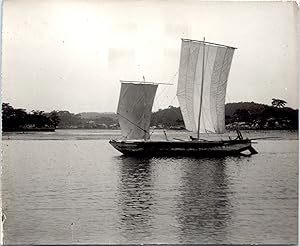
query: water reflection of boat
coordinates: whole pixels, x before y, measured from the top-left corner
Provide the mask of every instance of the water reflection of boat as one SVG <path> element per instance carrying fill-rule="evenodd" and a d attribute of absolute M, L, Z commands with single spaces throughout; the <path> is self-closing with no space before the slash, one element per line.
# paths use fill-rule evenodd
<path fill-rule="evenodd" d="M 146 159 L 130 157 L 119 157 L 120 169 L 120 181 L 118 189 L 119 192 L 118 197 L 120 209 L 119 211 L 120 217 L 120 227 L 122 235 L 131 243 L 137 242 L 145 242 L 151 233 L 152 213 L 153 197 L 152 190 L 151 169 L 150 160 Z"/>
<path fill-rule="evenodd" d="M 232 221 L 232 211 L 230 181 L 227 176 L 226 163 L 227 157 L 215 158 L 202 158 L 200 159 L 191 157 L 179 158 L 174 159 L 174 165 L 164 165 L 164 161 L 169 162 L 170 158 L 139 158 L 122 156 L 118 157 L 120 181 L 118 187 L 118 211 L 120 220 L 119 227 L 125 243 L 158 243 L 152 238 L 164 238 L 166 242 L 179 243 L 219 243 L 226 242 L 228 230 Z"/>
<path fill-rule="evenodd" d="M 180 233 L 181 243 L 211 243 L 215 244 L 220 243 L 226 243 L 227 226 L 230 224 L 232 211 L 229 195 L 230 191 L 227 184 L 228 180 L 226 172 L 225 158 L 204 158 L 206 159 L 195 160 L 190 159 L 181 178 L 180 185 L 181 183 L 180 192 L 178 195 L 177 213 L 176 218 L 181 231 Z"/>
<path fill-rule="evenodd" d="M 225 130 L 225 100 L 227 81 L 233 55 L 235 48 L 228 46 L 202 41 L 183 39 L 182 41 L 180 62 L 178 80 L 177 95 L 186 128 L 197 136 L 190 136 L 190 140 L 167 139 L 163 141 L 158 141 L 150 140 L 150 132 L 149 134 L 151 112 L 158 84 L 150 82 L 128 81 L 122 81 L 121 89 L 118 108 L 118 117 L 122 132 L 123 140 L 111 140 L 110 143 L 114 148 L 126 155 L 170 156 L 181 155 L 193 155 L 201 156 L 208 155 L 212 156 L 219 155 L 237 155 L 246 150 L 249 150 L 251 154 L 257 153 L 251 144 L 251 139 L 244 139 L 239 131 L 237 138 L 225 140 L 212 140 L 200 138 L 200 133 L 211 133 L 222 134 Z"/>

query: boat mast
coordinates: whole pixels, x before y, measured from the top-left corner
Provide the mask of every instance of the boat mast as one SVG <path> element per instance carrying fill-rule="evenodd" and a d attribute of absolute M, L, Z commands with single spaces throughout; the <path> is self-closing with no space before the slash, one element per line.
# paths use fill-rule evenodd
<path fill-rule="evenodd" d="M 203 92 L 204 76 L 204 70 L 205 54 L 205 36 L 203 39 L 203 52 L 202 69 L 202 76 L 201 85 L 200 102 L 199 112 L 198 123 L 197 140 L 199 140 L 200 132 L 200 127 L 201 111 L 202 104 Z"/>

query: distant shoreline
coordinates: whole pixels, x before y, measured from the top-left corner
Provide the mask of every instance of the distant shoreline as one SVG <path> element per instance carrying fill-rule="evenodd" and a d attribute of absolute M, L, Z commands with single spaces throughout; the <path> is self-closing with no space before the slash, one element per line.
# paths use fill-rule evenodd
<path fill-rule="evenodd" d="M 112 139 L 122 139 L 122 134 L 120 130 L 96 129 L 58 129 L 54 132 L 3 132 L 2 136 L 2 140 L 6 141 L 15 140 L 34 140 L 41 141 L 46 140 L 57 141 L 66 141 L 70 140 L 77 141 L 85 140 L 104 141 L 108 141 Z M 244 138 L 257 139 L 259 141 L 298 140 L 298 130 L 241 130 L 242 134 Z M 187 131 L 181 130 L 167 130 L 166 132 L 168 139 L 179 138 L 188 140 L 191 133 Z M 211 139 L 228 139 L 229 135 L 232 138 L 236 137 L 236 131 L 226 131 L 225 133 L 220 135 L 218 134 L 201 134 L 203 138 L 209 137 Z M 156 129 L 151 135 L 151 140 L 165 140 L 164 131 L 160 129 Z M 271 139 L 267 138 L 271 137 Z"/>
<path fill-rule="evenodd" d="M 76 129 L 80 130 L 89 129 L 96 129 L 119 130 L 120 128 L 117 113 L 108 113 L 86 112 L 75 114 L 68 111 L 52 111 L 48 113 L 41 111 L 28 112 L 24 109 L 15 109 L 7 103 L 2 103 L 3 119 L 3 132 L 52 132 L 56 129 Z M 278 107 L 261 104 L 253 102 L 240 102 L 238 103 L 229 103 L 225 105 L 225 124 L 226 130 L 293 130 L 298 129 L 298 109 L 294 109 L 287 107 Z M 153 112 L 151 115 L 150 129 L 160 129 L 184 131 L 185 127 L 183 117 L 179 107 L 168 106 L 170 107 Z"/>
<path fill-rule="evenodd" d="M 27 129 L 2 129 L 2 132 L 55 132 L 56 129 L 54 128 L 31 128 Z"/>
<path fill-rule="evenodd" d="M 83 130 L 94 130 L 113 131 L 119 131 L 122 129 L 110 128 L 105 128 L 107 129 L 99 128 L 59 128 L 53 129 L 39 128 L 35 129 L 33 128 L 31 129 L 2 129 L 3 134 L 4 133 L 8 132 L 16 132 L 20 133 L 25 132 L 54 132 L 57 130 L 74 130 L 78 131 Z M 239 128 L 239 130 L 244 131 L 288 131 L 295 132 L 299 130 L 297 129 L 284 129 L 276 128 L 278 129 L 272 128 L 263 128 L 259 129 L 251 128 Z M 161 130 L 174 131 L 185 132 L 189 132 L 188 130 L 184 129 L 161 128 L 160 128 L 152 128 L 149 130 Z M 226 128 L 225 134 L 227 132 L 233 132 L 237 130 L 235 129 L 230 127 Z"/>

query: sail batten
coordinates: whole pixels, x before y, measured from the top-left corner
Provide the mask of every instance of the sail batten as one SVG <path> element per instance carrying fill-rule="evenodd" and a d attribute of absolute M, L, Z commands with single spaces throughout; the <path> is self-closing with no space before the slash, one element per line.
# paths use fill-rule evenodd
<path fill-rule="evenodd" d="M 196 41 L 183 39 L 182 41 L 179 71 L 177 93 L 178 100 L 180 105 L 186 128 L 191 131 L 196 132 L 198 131 L 199 123 L 199 116 L 200 118 L 200 127 L 199 132 L 202 133 L 208 132 L 221 133 L 225 132 L 225 99 L 228 76 L 234 51 L 233 47 L 222 45 L 218 45 L 207 42 Z"/>
<path fill-rule="evenodd" d="M 146 140 L 150 138 L 149 130 L 150 128 L 151 115 L 153 103 L 157 88 L 157 84 L 138 84 L 134 82 L 130 84 L 127 80 L 126 83 L 121 83 L 121 89 L 118 107 L 117 111 L 119 123 L 121 128 L 123 138 L 130 140 L 137 139 L 135 140 L 142 139 Z"/>

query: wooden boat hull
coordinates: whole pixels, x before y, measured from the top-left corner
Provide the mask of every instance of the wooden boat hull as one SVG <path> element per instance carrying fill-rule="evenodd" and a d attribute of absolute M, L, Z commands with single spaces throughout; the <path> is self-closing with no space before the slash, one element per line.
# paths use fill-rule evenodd
<path fill-rule="evenodd" d="M 249 150 L 252 155 L 257 153 L 251 145 L 251 140 L 246 139 L 244 140 L 212 141 L 138 141 L 140 140 L 135 141 L 131 140 L 125 141 L 110 140 L 110 144 L 116 149 L 125 155 L 160 156 L 213 156 L 236 155 L 240 155 L 244 151 Z"/>

